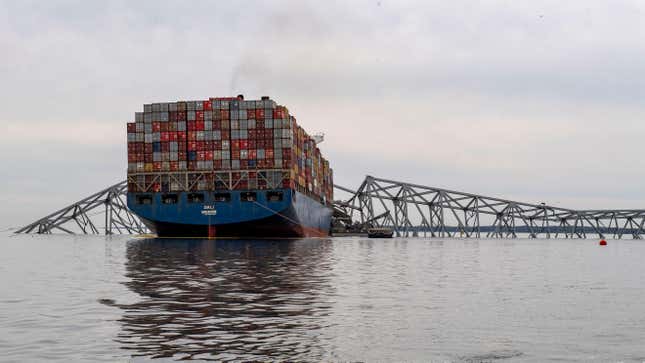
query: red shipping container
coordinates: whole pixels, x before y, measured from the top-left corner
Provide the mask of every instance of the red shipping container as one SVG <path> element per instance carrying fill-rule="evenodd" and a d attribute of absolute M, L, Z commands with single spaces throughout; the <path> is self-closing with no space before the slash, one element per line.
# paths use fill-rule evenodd
<path fill-rule="evenodd" d="M 187 169 L 190 170 L 196 170 L 196 161 L 188 161 L 187 164 Z"/>
<path fill-rule="evenodd" d="M 205 160 L 213 160 L 213 151 L 204 151 L 205 155 Z"/>
<path fill-rule="evenodd" d="M 187 138 L 186 132 L 182 131 L 178 131 L 180 132 L 177 132 L 177 141 L 184 142 L 188 139 Z"/>
<path fill-rule="evenodd" d="M 240 157 L 240 151 L 238 150 L 232 150 L 231 153 L 231 158 L 234 159 L 239 159 Z"/>
<path fill-rule="evenodd" d="M 216 140 L 212 142 L 213 144 L 213 150 L 221 150 L 222 146 L 222 142 L 220 140 Z"/>
<path fill-rule="evenodd" d="M 136 158 L 135 154 L 130 152 L 128 152 L 127 158 L 129 163 L 133 163 L 136 162 L 135 158 Z"/>
<path fill-rule="evenodd" d="M 136 131 L 136 124 L 134 123 L 127 123 L 127 132 L 130 133 L 135 133 Z"/>
<path fill-rule="evenodd" d="M 178 154 L 178 160 L 181 161 L 186 161 L 187 157 L 187 153 L 184 151 L 179 151 Z"/>
<path fill-rule="evenodd" d="M 221 164 L 222 166 L 221 160 L 214 160 L 213 163 L 213 169 L 216 170 L 220 170 L 221 168 Z"/>
<path fill-rule="evenodd" d="M 248 109 L 247 112 L 247 118 L 250 119 L 254 119 L 256 118 L 256 114 L 255 109 Z"/>
<path fill-rule="evenodd" d="M 153 150 L 153 147 L 151 143 L 148 143 L 144 144 L 144 153 L 148 154 L 152 154 Z"/>
<path fill-rule="evenodd" d="M 205 142 L 203 141 L 197 141 L 197 150 L 200 151 L 205 151 Z"/>
<path fill-rule="evenodd" d="M 285 114 L 284 109 L 281 107 L 277 107 L 277 108 L 273 110 L 273 119 L 283 119 Z"/>
<path fill-rule="evenodd" d="M 238 140 L 232 140 L 231 143 L 231 149 L 234 150 L 239 150 L 240 148 L 240 141 Z"/>
<path fill-rule="evenodd" d="M 248 148 L 251 149 L 256 149 L 256 140 L 248 140 Z"/>
<path fill-rule="evenodd" d="M 263 119 L 265 118 L 265 114 L 264 109 L 256 109 L 255 112 L 256 119 Z"/>
<path fill-rule="evenodd" d="M 136 157 L 135 161 L 138 162 L 144 162 L 144 154 L 140 152 L 138 153 L 136 153 Z"/>
<path fill-rule="evenodd" d="M 190 151 L 197 151 L 197 149 L 198 145 L 196 141 L 188 141 L 187 146 L 187 150 Z"/>
<path fill-rule="evenodd" d="M 167 132 L 162 131 L 160 137 L 161 142 L 168 141 L 170 140 L 169 133 Z"/>
<path fill-rule="evenodd" d="M 248 149 L 248 141 L 243 139 L 239 141 L 239 145 L 240 149 Z"/>
<path fill-rule="evenodd" d="M 160 125 L 160 131 L 162 132 L 166 132 L 168 131 L 168 127 L 169 123 L 167 122 L 161 122 Z"/>
<path fill-rule="evenodd" d="M 203 109 L 204 111 L 208 111 L 212 110 L 212 103 L 209 99 L 209 101 L 203 101 Z"/>
<path fill-rule="evenodd" d="M 144 162 L 147 163 L 152 163 L 153 161 L 153 157 L 152 153 L 148 154 L 144 154 Z"/>
<path fill-rule="evenodd" d="M 155 132 L 160 132 L 160 122 L 152 122 L 152 131 Z"/>
<path fill-rule="evenodd" d="M 168 152 L 170 151 L 169 142 L 161 142 L 161 151 L 164 152 Z"/>
<path fill-rule="evenodd" d="M 177 112 L 177 120 L 175 121 L 186 121 L 187 117 L 187 113 L 184 111 L 180 111 L 182 112 Z"/>
<path fill-rule="evenodd" d="M 197 159 L 198 161 L 202 161 L 205 160 L 205 152 L 203 151 L 197 151 Z"/>
<path fill-rule="evenodd" d="M 265 149 L 265 158 L 271 162 L 274 157 L 274 153 L 273 149 Z"/>
<path fill-rule="evenodd" d="M 194 121 L 187 121 L 187 131 L 195 131 L 196 129 L 196 122 Z"/>
<path fill-rule="evenodd" d="M 249 129 L 248 132 L 248 139 L 255 139 L 257 133 L 255 129 Z"/>
<path fill-rule="evenodd" d="M 177 132 L 171 132 L 167 133 L 169 134 L 169 140 L 174 142 L 178 140 Z"/>
<path fill-rule="evenodd" d="M 196 121 L 204 121 L 204 115 L 203 111 L 195 111 L 195 117 Z"/>
<path fill-rule="evenodd" d="M 156 171 L 161 171 L 162 167 L 162 163 L 160 162 L 153 162 L 153 170 Z"/>
<path fill-rule="evenodd" d="M 264 129 L 265 124 L 263 119 L 260 119 L 256 120 L 256 129 L 260 129 L 260 130 Z M 260 136 L 259 132 L 258 135 L 259 136 Z"/>
<path fill-rule="evenodd" d="M 272 149 L 273 147 L 273 139 L 267 139 L 264 141 L 265 147 L 265 149 Z"/>
<path fill-rule="evenodd" d="M 224 120 L 229 120 L 230 116 L 230 114 L 229 110 L 221 110 L 221 119 Z"/>
<path fill-rule="evenodd" d="M 230 131 L 228 130 L 222 130 L 221 132 L 221 136 L 222 140 L 226 140 L 230 139 Z"/>
<path fill-rule="evenodd" d="M 209 151 L 209 150 L 213 150 L 213 142 L 211 141 L 204 141 L 204 150 Z"/>
<path fill-rule="evenodd" d="M 221 128 L 221 121 L 219 120 L 216 120 L 212 121 L 212 129 L 215 130 L 220 130 Z"/>
<path fill-rule="evenodd" d="M 198 131 L 204 131 L 205 127 L 203 119 L 201 120 L 197 120 L 195 123 L 195 130 Z"/>
<path fill-rule="evenodd" d="M 171 161 L 170 164 L 170 170 L 173 171 L 178 171 L 179 167 L 178 162 L 174 161 Z"/>
<path fill-rule="evenodd" d="M 254 150 L 252 149 L 248 151 L 248 158 L 251 159 L 256 159 L 257 157 L 257 150 Z"/>
<path fill-rule="evenodd" d="M 244 159 L 242 160 L 240 160 L 240 168 L 243 169 L 248 169 L 248 160 Z M 247 189 L 246 187 L 243 189 Z M 243 182 L 246 183 L 246 181 Z"/>
<path fill-rule="evenodd" d="M 135 150 L 135 143 L 133 142 L 128 142 L 127 145 L 127 149 L 128 153 L 136 151 Z"/>

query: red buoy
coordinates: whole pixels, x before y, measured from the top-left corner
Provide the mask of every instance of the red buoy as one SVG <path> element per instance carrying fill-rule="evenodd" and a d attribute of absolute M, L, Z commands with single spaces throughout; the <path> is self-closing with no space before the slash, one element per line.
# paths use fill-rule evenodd
<path fill-rule="evenodd" d="M 599 245 L 604 246 L 608 245 L 607 244 L 606 240 L 602 239 L 601 239 L 599 243 Z"/>

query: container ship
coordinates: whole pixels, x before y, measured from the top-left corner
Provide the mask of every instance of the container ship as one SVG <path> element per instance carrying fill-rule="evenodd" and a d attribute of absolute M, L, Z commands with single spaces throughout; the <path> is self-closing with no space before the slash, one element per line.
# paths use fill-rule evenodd
<path fill-rule="evenodd" d="M 279 105 L 267 96 L 257 100 L 246 100 L 240 95 L 236 97 L 219 97 L 206 100 L 145 104 L 142 112 L 135 112 L 135 122 L 127 122 L 128 173 L 127 205 L 151 231 L 161 237 L 317 237 L 329 235 L 331 226 L 333 191 L 333 175 L 329 163 L 322 155 L 317 145 L 321 140 L 311 136 L 301 127 L 285 106 Z"/>

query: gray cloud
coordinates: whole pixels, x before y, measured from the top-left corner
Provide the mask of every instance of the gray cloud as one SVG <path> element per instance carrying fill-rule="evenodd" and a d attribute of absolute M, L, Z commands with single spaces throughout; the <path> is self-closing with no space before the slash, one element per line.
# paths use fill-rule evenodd
<path fill-rule="evenodd" d="M 327 138 L 322 147 L 335 169 L 336 181 L 349 187 L 357 184 L 366 173 L 456 189 L 584 207 L 645 207 L 645 189 L 639 181 L 645 176 L 639 159 L 645 112 L 641 100 L 644 93 L 645 26 L 642 2 L 545 1 L 525 2 L 490 1 L 428 2 L 292 2 L 288 1 L 229 3 L 213 1 L 110 1 L 97 3 L 82 1 L 0 1 L 0 72 L 1 82 L 0 134 L 3 188 L 0 192 L 3 224 L 16 226 L 125 176 L 125 124 L 143 103 L 243 93 L 250 97 L 270 95 L 288 107 L 308 130 L 326 132 Z"/>

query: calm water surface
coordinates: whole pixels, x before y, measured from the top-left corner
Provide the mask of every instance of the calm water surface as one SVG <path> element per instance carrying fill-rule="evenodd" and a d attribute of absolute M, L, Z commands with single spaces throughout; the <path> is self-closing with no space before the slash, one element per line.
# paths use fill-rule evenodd
<path fill-rule="evenodd" d="M 151 359 L 331 361 L 596 361 L 600 362 L 645 361 L 645 241 L 609 241 L 609 247 L 597 247 L 597 241 L 413 239 L 373 240 L 354 238 L 277 241 L 190 240 L 49 236 L 1 236 L 0 271 L 0 361 L 146 361 Z"/>

